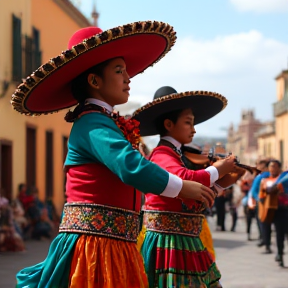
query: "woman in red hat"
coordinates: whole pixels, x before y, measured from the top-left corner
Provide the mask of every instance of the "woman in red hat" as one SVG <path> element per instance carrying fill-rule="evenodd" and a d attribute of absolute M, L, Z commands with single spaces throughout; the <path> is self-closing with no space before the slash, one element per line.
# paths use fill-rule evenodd
<path fill-rule="evenodd" d="M 137 121 L 122 117 L 112 109 L 114 105 L 124 103 L 128 100 L 130 79 L 161 59 L 172 47 L 176 38 L 172 27 L 166 23 L 146 21 L 129 24 L 102 32 L 99 28 L 91 27 L 80 30 L 73 35 L 69 43 L 69 49 L 40 67 L 19 86 L 12 97 L 12 104 L 16 110 L 27 115 L 37 115 L 51 113 L 78 104 L 73 112 L 68 112 L 65 119 L 70 122 L 74 122 L 68 142 L 68 152 L 65 164 L 67 179 L 66 190 L 67 202 L 64 207 L 59 233 L 52 243 L 46 259 L 35 266 L 26 268 L 17 274 L 17 287 L 43 287 L 136 288 L 148 287 L 142 257 L 135 247 L 139 229 L 139 214 L 141 198 L 136 189 L 172 198 L 180 195 L 186 198 L 202 199 L 209 206 L 213 201 L 213 194 L 210 189 L 192 181 L 184 181 L 145 159 L 138 151 L 140 139 Z"/>

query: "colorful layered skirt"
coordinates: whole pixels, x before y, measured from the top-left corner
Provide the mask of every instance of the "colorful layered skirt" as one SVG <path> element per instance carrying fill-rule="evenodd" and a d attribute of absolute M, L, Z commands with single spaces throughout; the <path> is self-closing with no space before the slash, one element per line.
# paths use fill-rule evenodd
<path fill-rule="evenodd" d="M 17 288 L 32 288 L 36 287 L 41 288 L 77 288 L 81 287 L 86 288 L 148 288 L 148 283 L 144 268 L 142 257 L 136 247 L 136 242 L 138 233 L 139 217 L 137 212 L 102 205 L 71 203 L 65 205 L 64 212 L 60 226 L 60 232 L 51 244 L 47 257 L 43 262 L 31 267 L 26 268 L 20 271 L 17 275 Z"/>
<path fill-rule="evenodd" d="M 145 210 L 143 220 L 143 228 L 141 234 L 144 238 L 141 247 L 141 252 L 144 259 L 145 268 L 148 278 L 150 288 L 208 288 L 221 287 L 219 280 L 221 276 L 219 271 L 209 252 L 203 245 L 199 237 L 201 230 L 204 216 L 199 214 L 181 213 L 154 211 Z"/>

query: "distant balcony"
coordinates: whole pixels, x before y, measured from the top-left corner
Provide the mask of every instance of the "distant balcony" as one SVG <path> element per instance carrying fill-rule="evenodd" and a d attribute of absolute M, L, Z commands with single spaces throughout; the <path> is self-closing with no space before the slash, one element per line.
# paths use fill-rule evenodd
<path fill-rule="evenodd" d="M 277 101 L 277 102 L 273 104 L 274 108 L 274 116 L 277 117 L 282 115 L 283 114 L 288 112 L 288 97 L 285 97 L 279 101 Z"/>

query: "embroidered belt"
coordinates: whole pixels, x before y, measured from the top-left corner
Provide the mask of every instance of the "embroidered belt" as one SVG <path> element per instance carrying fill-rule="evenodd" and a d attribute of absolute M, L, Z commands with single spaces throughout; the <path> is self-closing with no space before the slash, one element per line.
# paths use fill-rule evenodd
<path fill-rule="evenodd" d="M 202 223 L 205 215 L 198 214 L 182 213 L 177 212 L 159 211 L 155 211 L 145 210 L 143 217 L 143 225 L 147 228 L 145 229 L 157 232 L 173 234 L 178 234 L 190 236 L 199 236 L 202 229 Z"/>
<path fill-rule="evenodd" d="M 80 203 L 68 203 L 64 205 L 63 215 L 58 232 L 69 232 L 85 234 L 90 234 L 114 238 L 132 242 L 136 242 L 139 230 L 139 213 L 132 211 L 114 207 L 96 204 Z"/>

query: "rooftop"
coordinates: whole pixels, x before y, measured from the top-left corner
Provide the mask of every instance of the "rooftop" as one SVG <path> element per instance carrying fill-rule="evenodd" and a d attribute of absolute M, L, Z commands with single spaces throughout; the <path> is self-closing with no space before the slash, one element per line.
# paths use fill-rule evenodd
<path fill-rule="evenodd" d="M 67 0 L 53 0 L 58 6 L 72 18 L 77 22 L 80 27 L 85 27 L 90 26 L 92 25 L 90 21 L 83 15 L 77 7 L 73 5 L 71 1 Z"/>
<path fill-rule="evenodd" d="M 288 75 L 288 70 L 282 70 L 282 72 L 275 77 L 275 80 L 280 79 L 278 78 L 285 76 L 283 75 Z"/>

